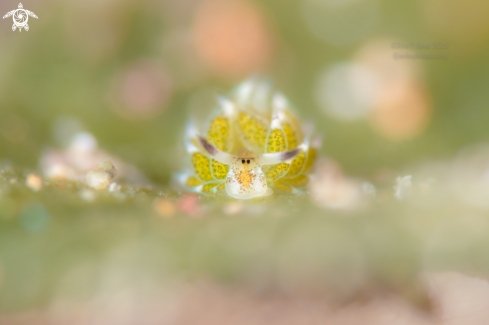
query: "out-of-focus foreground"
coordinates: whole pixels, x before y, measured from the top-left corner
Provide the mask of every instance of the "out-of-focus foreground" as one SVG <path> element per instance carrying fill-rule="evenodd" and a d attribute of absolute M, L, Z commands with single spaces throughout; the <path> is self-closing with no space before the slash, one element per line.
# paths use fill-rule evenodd
<path fill-rule="evenodd" d="M 29 31 L 13 32 L 11 16 L 0 21 L 0 324 L 220 324 L 301 324 L 332 323 L 427 324 L 443 321 L 453 324 L 480 324 L 488 321 L 489 286 L 486 280 L 489 270 L 489 154 L 487 130 L 489 94 L 489 1 L 426 0 L 401 3 L 383 0 L 278 0 L 80 1 L 43 0 L 22 3 L 40 18 L 29 20 Z M 311 122 L 323 139 L 321 154 L 307 191 L 294 195 L 280 195 L 242 202 L 222 196 L 201 196 L 174 188 L 173 175 L 189 162 L 182 151 L 185 122 L 209 118 L 216 108 L 216 95 L 227 93 L 233 85 L 252 75 L 269 77 L 289 98 L 304 121 Z M 18 7 L 17 1 L 0 1 L 2 15 Z"/>

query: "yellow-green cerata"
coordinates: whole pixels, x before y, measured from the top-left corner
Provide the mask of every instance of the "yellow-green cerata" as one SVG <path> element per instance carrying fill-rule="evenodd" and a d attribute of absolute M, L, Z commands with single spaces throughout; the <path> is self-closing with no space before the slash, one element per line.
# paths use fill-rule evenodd
<path fill-rule="evenodd" d="M 249 79 L 236 87 L 227 98 L 219 97 L 217 113 L 209 119 L 208 123 L 200 133 L 194 123 L 189 123 L 185 137 L 186 150 L 190 157 L 192 169 L 176 176 L 180 184 L 193 191 L 207 194 L 224 193 L 236 199 L 247 199 L 270 195 L 275 191 L 285 193 L 298 193 L 308 184 L 310 172 L 316 157 L 318 146 L 310 145 L 310 139 L 294 113 L 287 99 L 280 93 L 273 90 L 269 82 L 259 79 Z"/>

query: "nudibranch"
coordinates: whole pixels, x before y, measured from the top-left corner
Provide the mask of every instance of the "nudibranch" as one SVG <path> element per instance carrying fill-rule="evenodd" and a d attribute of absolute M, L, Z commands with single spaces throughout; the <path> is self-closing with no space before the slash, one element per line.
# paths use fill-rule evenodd
<path fill-rule="evenodd" d="M 188 125 L 185 139 L 186 151 L 190 155 L 193 168 L 190 172 L 179 174 L 177 178 L 181 184 L 193 191 L 208 194 L 223 192 L 236 199 L 248 199 L 269 195 L 276 191 L 284 193 L 298 193 L 308 184 L 310 172 L 317 154 L 319 141 L 310 142 L 310 132 L 306 132 L 304 126 L 300 123 L 287 99 L 279 92 L 272 90 L 269 82 L 258 79 L 249 79 L 235 88 L 227 98 L 219 97 L 219 106 L 216 114 L 210 118 L 203 132 L 200 132 L 193 122 Z"/>

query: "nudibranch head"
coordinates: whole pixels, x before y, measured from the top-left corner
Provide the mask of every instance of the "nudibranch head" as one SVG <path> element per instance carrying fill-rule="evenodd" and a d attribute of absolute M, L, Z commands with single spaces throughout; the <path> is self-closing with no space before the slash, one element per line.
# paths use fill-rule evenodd
<path fill-rule="evenodd" d="M 234 157 L 230 165 L 230 169 L 226 178 L 226 184 L 225 188 L 228 195 L 238 199 L 247 199 L 259 196 L 264 196 L 267 190 L 267 184 L 265 175 L 262 170 L 257 158 Z"/>
<path fill-rule="evenodd" d="M 207 128 L 201 133 L 192 123 L 187 127 L 186 148 L 191 157 L 193 171 L 180 175 L 179 179 L 183 185 L 195 191 L 205 193 L 216 193 L 224 190 L 229 196 L 239 199 L 247 199 L 269 195 L 273 192 L 271 188 L 280 192 L 293 193 L 300 191 L 308 182 L 308 174 L 314 162 L 318 147 L 309 143 L 309 138 L 292 111 L 288 102 L 283 95 L 271 91 L 269 83 L 255 80 L 247 80 L 234 91 L 229 98 L 219 98 L 220 108 L 217 115 L 211 119 Z"/>

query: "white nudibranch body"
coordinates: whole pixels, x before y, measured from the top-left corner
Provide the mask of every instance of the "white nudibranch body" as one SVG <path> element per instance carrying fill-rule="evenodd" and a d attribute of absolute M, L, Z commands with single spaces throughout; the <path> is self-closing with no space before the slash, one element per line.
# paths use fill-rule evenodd
<path fill-rule="evenodd" d="M 192 160 L 193 171 L 179 174 L 177 178 L 180 183 L 194 191 L 209 194 L 225 191 L 229 196 L 238 199 L 249 199 L 273 194 L 273 189 L 285 193 L 296 193 L 309 182 L 308 174 L 314 162 L 318 147 L 310 146 L 308 136 L 304 136 L 303 128 L 293 113 L 289 103 L 282 94 L 271 91 L 269 82 L 251 79 L 238 86 L 229 98 L 219 98 L 220 109 L 217 115 L 212 117 L 205 131 L 200 133 L 193 123 L 188 125 L 186 137 L 186 149 Z"/>
<path fill-rule="evenodd" d="M 233 157 L 232 161 L 230 165 L 230 169 L 227 175 L 225 183 L 226 183 L 225 188 L 228 195 L 238 199 L 247 199 L 259 196 L 264 196 L 267 190 L 267 184 L 265 175 L 257 161 L 257 158 L 245 158 Z"/>

